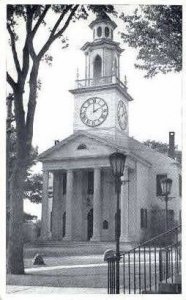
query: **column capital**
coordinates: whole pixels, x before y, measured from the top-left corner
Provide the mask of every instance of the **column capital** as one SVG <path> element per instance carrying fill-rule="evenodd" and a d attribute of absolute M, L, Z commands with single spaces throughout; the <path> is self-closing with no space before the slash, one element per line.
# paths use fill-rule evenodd
<path fill-rule="evenodd" d="M 43 175 L 46 174 L 44 175 L 49 174 L 49 170 L 44 168 L 43 167 L 43 171 L 42 169 Z"/>
<path fill-rule="evenodd" d="M 66 173 L 71 174 L 72 174 L 74 170 L 72 169 L 68 169 L 67 171 L 66 169 Z"/>
<path fill-rule="evenodd" d="M 102 168 L 97 166 L 92 169 L 94 170 L 100 170 L 100 172 Z"/>

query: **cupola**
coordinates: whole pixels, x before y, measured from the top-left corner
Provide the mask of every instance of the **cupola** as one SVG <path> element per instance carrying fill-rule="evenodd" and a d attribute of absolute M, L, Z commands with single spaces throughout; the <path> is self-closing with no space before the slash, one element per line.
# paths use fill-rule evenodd
<path fill-rule="evenodd" d="M 108 39 L 113 40 L 113 31 L 117 26 L 110 18 L 105 12 L 101 11 L 102 12 L 98 13 L 96 18 L 94 21 L 93 20 L 89 26 L 93 31 L 93 40 Z"/>

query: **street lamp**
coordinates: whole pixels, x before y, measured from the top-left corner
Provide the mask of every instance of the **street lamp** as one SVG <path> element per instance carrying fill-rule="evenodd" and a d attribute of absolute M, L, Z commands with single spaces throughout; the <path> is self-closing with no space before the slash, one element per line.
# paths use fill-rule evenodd
<path fill-rule="evenodd" d="M 165 202 L 165 231 L 169 230 L 168 229 L 168 204 L 169 198 L 168 196 L 171 192 L 172 183 L 172 179 L 168 178 L 163 178 L 160 183 L 161 184 L 162 196 L 164 196 Z"/>
<path fill-rule="evenodd" d="M 160 183 L 162 192 L 162 196 L 164 197 L 165 205 L 165 232 L 167 232 L 168 228 L 168 202 L 170 198 L 169 197 L 170 192 L 171 194 L 172 180 L 173 179 L 167 178 L 163 178 Z M 165 259 L 166 259 L 166 279 L 167 281 L 169 271 L 168 262 L 168 249 L 166 249 L 165 255 L 166 255 Z M 168 243 L 168 238 L 167 241 Z"/>
<path fill-rule="evenodd" d="M 113 152 L 109 157 L 110 163 L 114 177 L 115 177 L 115 190 L 117 194 L 116 216 L 116 294 L 119 294 L 120 285 L 119 270 L 120 253 L 119 244 L 120 240 L 119 242 L 120 236 L 119 237 L 120 230 L 120 224 L 119 220 L 120 216 L 119 205 L 119 201 L 121 189 L 121 176 L 123 176 L 126 158 L 126 155 L 122 153 L 117 152 Z"/>

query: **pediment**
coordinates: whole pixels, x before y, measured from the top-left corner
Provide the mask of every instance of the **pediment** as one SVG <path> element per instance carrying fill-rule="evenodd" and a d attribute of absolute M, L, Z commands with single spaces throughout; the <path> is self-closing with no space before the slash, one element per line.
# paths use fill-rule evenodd
<path fill-rule="evenodd" d="M 44 152 L 39 157 L 41 161 L 48 160 L 62 160 L 68 158 L 87 157 L 101 156 L 108 155 L 115 149 L 114 145 L 110 144 L 110 145 L 104 141 L 84 135 L 75 135 L 75 134 L 64 140 L 55 146 Z"/>

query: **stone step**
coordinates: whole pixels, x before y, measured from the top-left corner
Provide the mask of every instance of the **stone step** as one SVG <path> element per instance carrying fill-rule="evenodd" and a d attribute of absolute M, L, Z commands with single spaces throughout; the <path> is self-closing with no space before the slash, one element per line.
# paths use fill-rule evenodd
<path fill-rule="evenodd" d="M 162 294 L 180 294 L 181 292 L 181 283 L 159 283 L 159 293 Z"/>
<path fill-rule="evenodd" d="M 33 255 L 37 252 L 42 252 L 42 254 L 61 255 L 80 255 L 103 254 L 106 250 L 111 249 L 115 251 L 116 246 L 114 242 L 77 242 L 73 241 L 73 242 L 51 241 L 47 241 L 49 242 L 40 242 L 32 244 L 26 244 L 24 248 L 25 253 L 28 255 L 28 254 Z M 120 246 L 120 251 L 124 251 L 132 249 L 134 245 L 132 244 L 126 244 L 122 243 Z"/>

